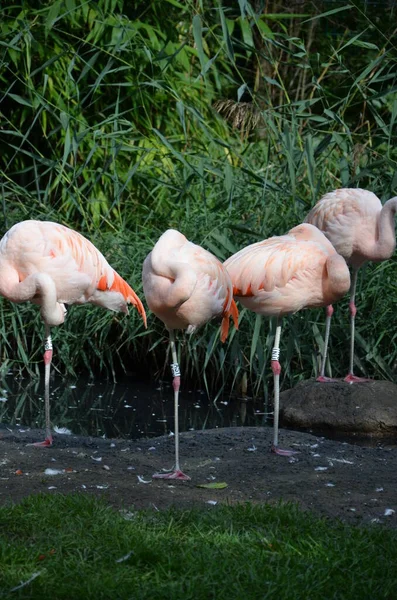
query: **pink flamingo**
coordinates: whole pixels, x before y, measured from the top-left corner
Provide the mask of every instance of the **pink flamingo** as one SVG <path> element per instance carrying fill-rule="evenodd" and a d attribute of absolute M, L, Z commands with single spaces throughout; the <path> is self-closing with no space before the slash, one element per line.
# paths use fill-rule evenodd
<path fill-rule="evenodd" d="M 110 266 L 94 245 L 80 234 L 62 225 L 52 222 L 29 220 L 15 224 L 0 241 L 0 294 L 13 302 L 17 303 L 29 301 L 41 307 L 41 313 L 45 326 L 44 358 L 45 370 L 45 403 L 46 439 L 33 445 L 40 446 L 52 446 L 49 393 L 50 368 L 53 351 L 50 328 L 61 324 L 65 321 L 66 310 L 64 304 L 81 304 L 90 303 L 115 311 L 128 312 L 127 304 L 131 303 L 136 306 L 146 326 L 146 316 L 142 303 L 134 291 Z"/>
<path fill-rule="evenodd" d="M 355 376 L 353 372 L 355 318 L 357 311 L 355 299 L 358 270 L 366 261 L 380 262 L 391 257 L 396 246 L 394 217 L 397 209 L 397 197 L 387 201 L 383 207 L 378 197 L 372 192 L 357 188 L 341 188 L 323 196 L 305 218 L 305 222 L 313 224 L 325 234 L 337 251 L 352 267 L 352 281 L 350 291 L 350 325 L 351 331 L 349 372 L 344 380 L 351 383 L 369 380 Z M 326 331 L 324 345 L 324 351 L 318 381 L 333 381 L 325 376 L 325 368 L 331 320 L 334 308 L 330 304 L 326 309 Z"/>
<path fill-rule="evenodd" d="M 236 329 L 238 325 L 238 311 L 233 298 L 232 284 L 228 274 L 220 261 L 208 251 L 188 241 L 184 235 L 170 228 L 162 235 L 146 258 L 143 265 L 143 288 L 147 303 L 152 312 L 163 321 L 169 332 L 172 360 L 171 369 L 173 377 L 175 428 L 175 467 L 167 473 L 157 473 L 152 476 L 156 478 L 189 480 L 190 478 L 181 471 L 179 459 L 179 436 L 178 403 L 180 384 L 180 369 L 178 363 L 174 333 L 174 329 L 187 329 L 187 333 L 192 333 L 199 327 L 214 317 L 222 316 L 221 341 L 225 341 L 229 328 L 229 316 L 232 315 Z"/>
<path fill-rule="evenodd" d="M 339 255 L 324 235 L 314 226 L 307 224 L 301 224 L 282 236 L 273 237 L 244 248 L 226 260 L 224 264 L 232 279 L 234 296 L 247 308 L 259 314 L 277 317 L 277 324 L 274 345 L 271 358 L 271 364 L 274 380 L 274 418 L 272 451 L 277 454 L 289 456 L 295 452 L 289 450 L 278 448 L 279 397 L 279 382 L 281 367 L 279 362 L 281 327 L 281 317 L 306 308 L 325 306 L 341 298 L 349 290 L 350 280 L 349 270 L 344 259 Z"/>

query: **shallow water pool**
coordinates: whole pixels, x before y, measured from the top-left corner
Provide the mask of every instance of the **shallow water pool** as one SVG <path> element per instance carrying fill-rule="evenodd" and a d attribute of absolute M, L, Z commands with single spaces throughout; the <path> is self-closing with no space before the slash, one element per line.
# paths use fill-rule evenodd
<path fill-rule="evenodd" d="M 117 384 L 107 381 L 94 381 L 81 378 L 73 382 L 57 378 L 51 380 L 51 425 L 69 429 L 73 434 L 94 436 L 139 438 L 144 436 L 151 437 L 170 433 L 174 426 L 174 413 L 173 390 L 170 382 L 157 382 L 152 384 L 131 382 Z M 179 418 L 181 431 L 244 425 L 264 425 L 266 418 L 263 400 L 242 399 L 220 400 L 215 404 L 209 399 L 203 390 L 182 390 L 179 399 Z M 11 427 L 45 427 L 43 383 L 36 379 L 8 377 L 0 385 L 0 422 Z"/>

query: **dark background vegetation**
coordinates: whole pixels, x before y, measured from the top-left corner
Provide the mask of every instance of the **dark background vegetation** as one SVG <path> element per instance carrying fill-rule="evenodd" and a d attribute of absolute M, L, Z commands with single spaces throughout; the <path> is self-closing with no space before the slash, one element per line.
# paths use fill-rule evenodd
<path fill-rule="evenodd" d="M 31 218 L 56 220 L 85 234 L 142 297 L 141 264 L 162 231 L 173 226 L 223 260 L 241 247 L 258 240 L 283 233 L 298 223 L 322 194 L 340 186 L 363 187 L 372 190 L 384 201 L 397 193 L 396 148 L 397 89 L 396 50 L 396 2 L 223 1 L 191 0 L 124 1 L 120 0 L 59 0 L 39 3 L 29 0 L 0 4 L 0 102 L 1 234 L 18 221 Z M 128 318 L 92 307 L 71 307 L 66 324 L 54 331 L 57 369 L 65 374 L 87 373 L 119 378 L 124 372 L 137 376 L 159 376 L 166 367 L 167 334 L 162 324 L 150 314 L 147 332 L 133 309 Z M 240 332 L 233 332 L 221 346 L 217 323 L 211 323 L 190 338 L 180 334 L 184 377 L 202 381 L 215 399 L 225 390 L 238 393 L 243 380 L 252 394 L 267 394 L 272 334 L 270 322 L 241 310 Z M 395 379 L 396 291 L 396 259 L 365 268 L 359 285 L 356 353 L 357 371 L 378 378 Z M 0 305 L 1 374 L 13 368 L 37 373 L 41 365 L 43 328 L 36 307 L 13 305 L 2 299 Z M 281 357 L 285 387 L 315 375 L 323 342 L 324 311 L 306 311 L 285 320 Z M 334 375 L 345 375 L 348 359 L 348 302 L 347 298 L 336 307 L 330 350 Z"/>

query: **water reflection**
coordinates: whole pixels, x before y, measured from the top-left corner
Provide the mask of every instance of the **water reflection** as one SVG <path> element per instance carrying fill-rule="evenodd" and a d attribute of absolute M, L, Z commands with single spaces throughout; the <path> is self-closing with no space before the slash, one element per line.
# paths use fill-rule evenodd
<path fill-rule="evenodd" d="M 167 434 L 173 431 L 174 421 L 173 390 L 169 381 L 154 384 L 138 383 L 115 384 L 107 381 L 94 382 L 80 378 L 76 383 L 57 378 L 51 380 L 51 420 L 53 426 L 65 427 L 75 434 L 87 436 L 103 436 L 107 438 L 121 438 L 136 439 Z M 203 390 L 182 390 L 179 407 L 180 431 L 208 429 L 233 426 L 262 426 L 266 424 L 266 416 L 271 420 L 272 415 L 266 415 L 264 400 L 235 398 L 213 404 Z M 16 378 L 11 375 L 0 381 L 0 423 L 4 426 L 26 428 L 45 427 L 43 384 L 39 379 Z M 396 437 L 359 436 L 359 434 L 317 430 L 308 431 L 316 435 L 361 446 L 396 447 Z"/>
<path fill-rule="evenodd" d="M 74 434 L 94 436 L 119 437 L 138 439 L 143 436 L 152 437 L 173 432 L 173 391 L 170 382 L 160 382 L 155 385 L 144 383 L 136 384 L 116 384 L 105 381 L 101 382 L 94 382 L 81 379 L 73 383 L 58 378 L 51 381 L 51 419 L 53 426 L 66 427 Z M 180 396 L 180 409 L 179 414 L 181 431 L 245 425 L 256 426 L 265 424 L 264 402 L 258 399 L 234 399 L 213 404 L 202 390 L 183 390 Z M 36 379 L 19 379 L 9 376 L 0 382 L 0 422 L 9 426 L 34 427 L 44 427 L 44 402 L 42 382 Z"/>

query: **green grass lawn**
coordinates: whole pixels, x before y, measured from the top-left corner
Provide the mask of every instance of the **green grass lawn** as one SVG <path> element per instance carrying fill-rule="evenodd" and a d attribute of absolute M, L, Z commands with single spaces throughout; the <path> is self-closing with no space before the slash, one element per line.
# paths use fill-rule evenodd
<path fill-rule="evenodd" d="M 376 599 L 397 597 L 397 532 L 384 529 L 376 525 L 372 528 L 353 527 L 312 516 L 293 505 L 214 507 L 204 511 L 120 512 L 91 497 L 85 496 L 31 496 L 19 504 L 0 508 L 0 598 L 103 599 L 214 599 L 218 600 L 275 598 L 281 599 Z M 16 589 L 23 582 L 30 582 Z"/>

